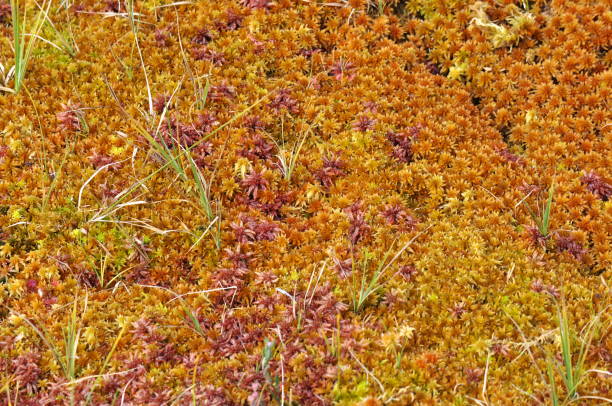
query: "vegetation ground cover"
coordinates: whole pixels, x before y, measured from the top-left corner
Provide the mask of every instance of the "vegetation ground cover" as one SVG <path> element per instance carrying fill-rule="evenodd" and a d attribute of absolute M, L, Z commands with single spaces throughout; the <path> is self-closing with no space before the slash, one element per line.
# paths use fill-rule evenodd
<path fill-rule="evenodd" d="M 190 0 L 0 0 L 0 405 L 407 405 L 605 404 L 611 402 L 610 268 L 612 126 L 610 108 L 612 12 L 608 1 L 528 0 Z"/>

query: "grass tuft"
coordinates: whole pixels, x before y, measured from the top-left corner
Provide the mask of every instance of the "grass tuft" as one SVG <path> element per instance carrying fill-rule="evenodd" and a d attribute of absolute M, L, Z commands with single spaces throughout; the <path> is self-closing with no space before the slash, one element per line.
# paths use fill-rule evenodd
<path fill-rule="evenodd" d="M 550 389 L 551 401 L 554 406 L 566 405 L 590 398 L 589 396 L 580 396 L 578 390 L 581 383 L 589 372 L 597 372 L 608 376 L 612 376 L 609 371 L 601 371 L 587 370 L 584 365 L 595 334 L 600 326 L 600 318 L 605 309 L 590 320 L 583 329 L 582 336 L 578 336 L 570 327 L 566 305 L 562 302 L 558 310 L 558 330 L 561 353 L 561 361 L 557 360 L 552 354 L 546 352 L 546 360 L 548 383 Z M 560 375 L 562 384 L 562 392 L 558 389 L 555 377 L 555 370 Z M 577 355 L 572 351 L 573 345 L 577 340 L 580 344 Z M 598 397 L 597 398 L 611 404 L 612 400 Z"/>
<path fill-rule="evenodd" d="M 369 260 L 373 258 L 371 253 L 364 251 L 364 259 L 362 263 L 361 281 L 358 288 L 355 283 L 355 261 L 353 261 L 353 287 L 351 297 L 352 309 L 355 313 L 359 313 L 364 307 L 369 298 L 374 295 L 382 289 L 385 283 L 381 279 L 389 268 L 410 245 L 420 236 L 428 230 L 431 226 L 429 226 L 425 229 L 417 234 L 396 252 L 388 263 L 387 260 L 392 251 L 395 241 L 391 246 L 377 266 L 376 269 L 368 280 L 368 270 Z"/>
<path fill-rule="evenodd" d="M 23 16 L 20 12 L 20 0 L 11 0 L 11 6 L 13 37 L 14 65 L 13 75 L 14 79 L 13 91 L 17 93 L 21 90 L 28 66 L 37 40 L 42 40 L 47 43 L 51 43 L 40 36 L 43 27 L 51 5 L 51 1 L 46 0 L 39 6 L 39 10 L 33 22 L 32 29 L 28 32 L 28 26 L 27 9 L 24 4 Z"/>

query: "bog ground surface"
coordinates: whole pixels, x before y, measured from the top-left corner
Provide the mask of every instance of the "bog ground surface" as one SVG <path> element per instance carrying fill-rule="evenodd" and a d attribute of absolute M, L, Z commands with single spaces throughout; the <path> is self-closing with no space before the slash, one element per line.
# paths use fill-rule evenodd
<path fill-rule="evenodd" d="M 321 0 L 146 0 L 0 0 L 0 405 L 8 405 L 523 405 L 607 404 L 611 397 L 610 268 L 612 123 L 610 109 L 612 14 L 609 1 Z"/>

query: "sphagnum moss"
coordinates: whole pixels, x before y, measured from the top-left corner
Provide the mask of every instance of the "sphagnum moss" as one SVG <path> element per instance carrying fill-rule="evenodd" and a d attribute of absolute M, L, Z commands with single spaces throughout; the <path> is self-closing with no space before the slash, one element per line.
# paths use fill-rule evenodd
<path fill-rule="evenodd" d="M 564 303 L 575 332 L 589 331 L 590 346 L 582 356 L 584 374 L 572 396 L 611 398 L 604 375 L 611 356 L 608 334 L 589 327 L 596 314 L 602 326 L 609 325 L 610 207 L 609 41 L 612 16 L 603 3 L 567 0 L 520 2 L 365 1 L 305 2 L 254 0 L 151 3 L 87 0 L 52 3 L 41 39 L 71 38 L 72 58 L 36 36 L 25 38 L 35 44 L 20 92 L 0 95 L 0 404 L 264 405 L 389 404 L 553 404 L 546 351 L 553 348 L 560 300 Z M 411 240 L 354 312 L 360 278 L 376 270 L 361 265 L 384 257 L 394 241 L 401 246 Z M 543 245 L 532 230 L 535 213 L 541 227 L 551 184 L 555 189 Z M 0 0 L 0 31 L 14 44 L 10 2 Z M 5 88 L 15 50 L 0 46 Z M 30 0 L 21 2 L 19 11 L 33 17 L 40 9 Z M 167 164 L 172 156 L 181 158 L 176 169 Z"/>

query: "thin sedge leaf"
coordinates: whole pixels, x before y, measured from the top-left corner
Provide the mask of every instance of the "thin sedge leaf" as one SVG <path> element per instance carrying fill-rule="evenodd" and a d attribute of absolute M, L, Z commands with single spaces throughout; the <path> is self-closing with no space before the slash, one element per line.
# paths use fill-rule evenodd
<path fill-rule="evenodd" d="M 568 392 L 568 397 L 573 397 L 574 393 L 574 374 L 572 364 L 570 334 L 566 310 L 564 306 L 560 313 L 560 329 L 562 349 L 562 357 L 564 362 L 565 372 L 565 378 L 564 378 Z"/>
<path fill-rule="evenodd" d="M 584 375 L 584 363 L 594 335 L 595 331 L 595 326 L 599 320 L 599 314 L 587 324 L 587 328 L 586 335 L 586 339 L 581 341 L 580 352 L 579 350 L 578 360 L 576 364 L 574 376 L 575 376 L 575 379 L 573 391 L 575 392 L 578 386 L 583 379 Z"/>
<path fill-rule="evenodd" d="M 178 155 L 175 155 L 165 141 L 164 137 L 160 137 L 162 144 L 163 149 L 157 152 L 160 153 L 161 151 L 162 156 L 166 161 L 170 161 L 172 167 L 179 176 L 185 181 L 188 180 L 184 170 L 178 159 Z M 179 140 L 173 137 L 173 139 L 178 146 L 179 144 Z M 170 121 L 169 124 L 169 129 L 170 127 Z"/>
<path fill-rule="evenodd" d="M 51 45 L 55 46 L 62 51 L 68 53 L 71 57 L 75 57 L 75 52 L 74 48 L 70 45 L 64 36 L 56 27 L 50 18 L 47 12 L 36 2 L 35 3 L 43 14 L 44 18 L 48 25 L 63 44 L 63 49 L 57 46 L 53 42 L 48 41 Z M 42 39 L 46 42 L 47 40 Z"/>
<path fill-rule="evenodd" d="M 13 312 L 22 318 L 36 333 L 47 346 L 51 351 L 54 357 L 62 369 L 62 370 L 66 372 L 67 368 L 63 361 L 62 361 L 60 353 L 54 345 L 50 341 L 47 337 L 49 335 L 42 325 L 41 327 L 43 331 L 42 331 L 37 327 L 29 320 L 28 320 L 26 316 L 11 309 L 12 313 Z"/>
<path fill-rule="evenodd" d="M 538 217 L 533 211 L 528 203 L 528 202 L 525 201 L 524 203 L 530 215 L 536 224 L 536 225 L 542 234 L 542 224 Z"/>
<path fill-rule="evenodd" d="M 366 298 L 373 293 L 382 287 L 382 285 L 378 284 L 378 281 L 382 275 L 383 271 L 387 268 L 384 265 L 386 262 L 389 255 L 395 244 L 395 240 L 385 254 L 377 269 L 374 273 L 373 277 L 369 284 L 367 289 L 368 291 Z"/>
<path fill-rule="evenodd" d="M 18 0 L 11 0 L 12 23 L 13 31 L 15 62 L 14 69 L 15 67 L 14 80 L 14 88 L 15 92 L 19 92 L 21 85 L 21 73 L 23 66 L 23 39 L 21 35 L 21 21 L 19 13 L 19 4 Z"/>
<path fill-rule="evenodd" d="M 205 185 L 205 181 L 193 158 L 189 152 L 187 154 L 187 158 L 189 162 L 198 192 L 198 196 L 201 204 L 205 211 L 206 215 L 211 222 L 213 215 L 212 210 L 208 196 L 208 189 Z"/>
<path fill-rule="evenodd" d="M 214 217 L 216 218 L 212 219 L 208 226 L 205 230 L 200 236 L 189 249 L 188 252 L 189 252 L 198 245 L 200 241 L 204 238 L 214 224 L 214 223 L 219 221 L 217 217 Z"/>
<path fill-rule="evenodd" d="M 209 79 L 207 75 L 206 79 L 206 83 L 203 91 L 202 98 L 202 107 L 204 107 L 207 101 L 208 95 L 210 90 L 211 84 Z"/>
<path fill-rule="evenodd" d="M 184 311 L 185 311 L 192 322 L 197 333 L 204 336 L 205 334 L 198 320 L 188 307 L 183 304 Z"/>
<path fill-rule="evenodd" d="M 550 216 L 552 205 L 554 189 L 554 183 L 549 190 L 549 194 L 543 216 L 542 225 L 543 230 L 542 235 L 547 236 L 548 235 L 549 227 Z"/>
<path fill-rule="evenodd" d="M 547 363 L 547 370 L 551 392 L 551 399 L 553 406 L 559 406 L 559 399 L 557 391 L 556 384 L 554 379 L 554 375 L 551 363 L 552 363 L 552 360 L 548 356 Z"/>

